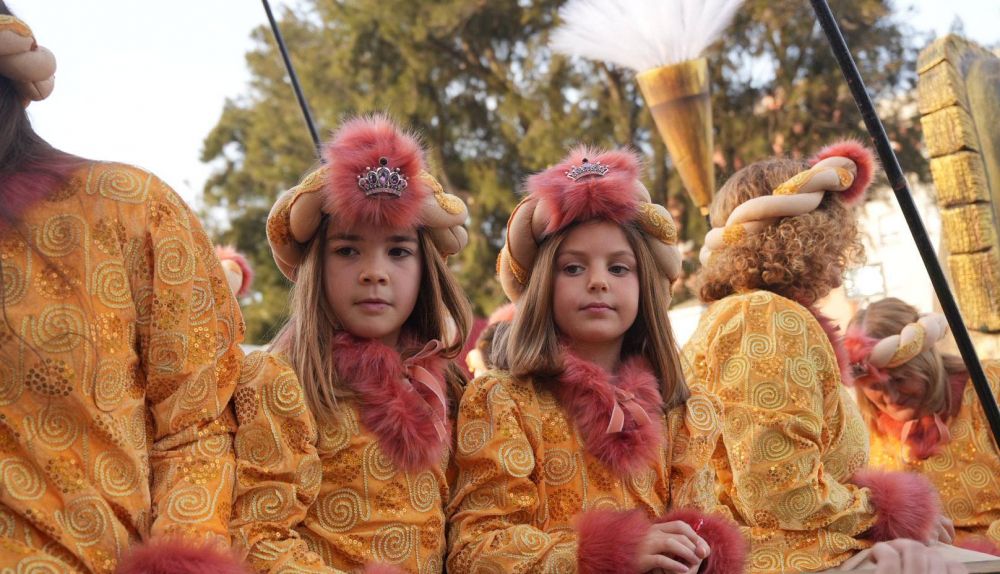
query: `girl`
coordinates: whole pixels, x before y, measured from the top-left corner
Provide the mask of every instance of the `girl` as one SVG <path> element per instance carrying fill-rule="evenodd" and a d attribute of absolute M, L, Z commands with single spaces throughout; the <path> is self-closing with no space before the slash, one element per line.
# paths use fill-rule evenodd
<path fill-rule="evenodd" d="M 956 545 L 1000 555 L 1000 456 L 961 357 L 941 352 L 936 345 L 945 335 L 948 324 L 942 315 L 932 314 L 921 317 L 913 307 L 898 299 L 890 298 L 875 303 L 857 313 L 851 321 L 845 341 L 857 390 L 857 402 L 871 434 L 871 465 L 878 468 L 919 472 L 930 478 L 943 498 L 943 508 L 959 532 Z M 1000 362 L 988 361 L 984 365 L 994 396 L 1000 389 Z"/>
<path fill-rule="evenodd" d="M 471 317 L 469 305 L 443 259 L 465 246 L 466 206 L 425 171 L 423 150 L 415 139 L 381 115 L 348 121 L 325 148 L 326 164 L 278 199 L 267 221 L 268 236 L 277 265 L 294 284 L 291 318 L 268 351 L 249 355 L 236 395 L 238 480 L 233 522 L 234 540 L 259 572 L 334 572 L 393 567 L 386 571 L 441 572 L 444 548 L 444 506 L 449 496 L 448 475 L 453 407 L 463 382 L 459 370 L 449 361 L 462 349 Z"/>
<path fill-rule="evenodd" d="M 227 547 L 234 472 L 232 433 L 236 424 L 227 407 L 239 376 L 243 322 L 211 245 L 196 217 L 176 194 L 155 176 L 132 166 L 84 160 L 54 149 L 34 132 L 24 110 L 28 102 L 44 98 L 52 90 L 53 54 L 39 47 L 29 27 L 0 3 L 0 327 L 0 565 L 9 572 L 171 572 L 211 571 L 221 574 L 242 570 L 228 553 L 198 547 L 208 541 Z M 123 560 L 131 545 L 170 537 L 189 539 L 145 549 Z"/>
<path fill-rule="evenodd" d="M 700 296 L 710 305 L 684 351 L 689 380 L 702 383 L 722 401 L 722 443 L 711 445 L 713 463 L 719 470 L 721 496 L 741 524 L 751 527 L 752 572 L 810 572 L 837 566 L 875 541 L 905 537 L 925 541 L 933 537 L 940 520 L 932 486 L 920 476 L 900 473 L 880 475 L 866 470 L 868 443 L 864 424 L 853 401 L 840 384 L 846 362 L 833 328 L 812 306 L 840 282 L 845 266 L 863 254 L 851 206 L 860 200 L 871 180 L 873 160 L 866 148 L 851 142 L 825 148 L 811 163 L 785 159 L 763 160 L 739 171 L 719 190 L 711 208 L 712 231 L 706 236 Z"/>
<path fill-rule="evenodd" d="M 457 437 L 458 486 L 451 505 L 449 573 L 545 571 L 599 573 L 741 571 L 746 549 L 740 531 L 724 519 L 689 510 L 667 512 L 668 506 L 686 504 L 709 510 L 713 505 L 712 480 L 704 463 L 687 464 L 705 445 L 688 439 L 692 425 L 708 430 L 715 425 L 711 399 L 688 400 L 667 315 L 669 284 L 680 268 L 676 231 L 667 210 L 653 203 L 639 179 L 640 163 L 633 153 L 578 148 L 559 164 L 527 180 L 528 195 L 511 216 L 497 271 L 506 294 L 519 305 L 499 370 L 474 380 L 461 401 Z"/>

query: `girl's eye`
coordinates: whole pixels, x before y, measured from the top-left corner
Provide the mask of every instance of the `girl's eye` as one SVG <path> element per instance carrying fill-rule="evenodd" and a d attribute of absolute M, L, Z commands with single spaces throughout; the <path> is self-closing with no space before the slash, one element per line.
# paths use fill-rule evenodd
<path fill-rule="evenodd" d="M 394 247 L 389 249 L 389 253 L 390 257 L 397 258 L 404 258 L 413 255 L 413 252 L 409 249 L 401 247 Z"/>
<path fill-rule="evenodd" d="M 609 270 L 613 275 L 620 276 L 626 275 L 631 270 L 626 265 L 620 264 L 616 264 L 609 267 Z"/>
<path fill-rule="evenodd" d="M 353 247 L 347 246 L 343 246 L 334 249 L 333 252 L 337 255 L 343 257 L 349 257 L 359 254 L 358 250 Z"/>
<path fill-rule="evenodd" d="M 583 272 L 584 268 L 582 265 L 570 263 L 563 267 L 563 272 L 570 276 L 574 276 L 578 275 Z"/>

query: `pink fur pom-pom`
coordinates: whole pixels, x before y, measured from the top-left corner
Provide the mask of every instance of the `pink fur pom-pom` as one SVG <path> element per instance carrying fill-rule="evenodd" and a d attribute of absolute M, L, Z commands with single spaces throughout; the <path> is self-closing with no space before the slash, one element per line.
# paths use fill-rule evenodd
<path fill-rule="evenodd" d="M 418 225 L 421 206 L 432 191 L 419 175 L 425 168 L 424 152 L 416 136 L 404 131 L 385 115 L 377 114 L 350 119 L 336 133 L 323 152 L 329 167 L 324 210 L 349 225 L 368 225 L 383 226 L 395 229 L 404 229 Z M 358 185 L 358 177 L 379 166 L 384 157 L 387 168 L 399 171 L 407 180 L 407 185 L 399 197 L 384 195 L 367 196 Z"/>
<path fill-rule="evenodd" d="M 856 140 L 844 140 L 825 147 L 818 152 L 815 157 L 810 160 L 810 166 L 829 157 L 845 157 L 854 162 L 857 167 L 857 173 L 851 186 L 840 194 L 844 202 L 851 206 L 861 202 L 874 177 L 874 171 L 876 163 L 872 151 L 860 142 Z"/>
<path fill-rule="evenodd" d="M 635 215 L 638 205 L 635 189 L 640 169 L 640 161 L 637 155 L 631 151 L 619 150 L 606 151 L 579 145 L 562 162 L 528 178 L 526 186 L 527 192 L 546 202 L 552 212 L 545 233 L 552 234 L 572 224 L 595 219 L 605 219 L 621 224 L 631 220 Z M 574 181 L 565 175 L 572 167 L 583 165 L 585 159 L 592 164 L 601 163 L 610 170 L 603 176 L 587 176 Z"/>
<path fill-rule="evenodd" d="M 900 538 L 906 538 L 922 541 L 929 541 L 935 532 L 941 512 L 938 495 L 930 481 L 924 476 L 916 473 L 902 472 L 885 472 L 868 469 L 863 469 L 854 474 L 852 481 L 856 486 L 868 488 L 871 492 L 871 500 L 877 515 L 876 521 L 871 530 L 872 538 L 876 541 L 884 541 Z"/>
<path fill-rule="evenodd" d="M 868 377 L 872 378 L 877 382 L 884 382 L 888 380 L 888 374 L 882 370 L 870 364 L 868 360 L 877 340 L 865 334 L 860 327 L 854 326 L 849 329 L 844 339 L 844 347 L 851 365 L 856 365 L 865 368 L 863 372 L 851 375 L 857 379 Z"/>
<path fill-rule="evenodd" d="M 717 515 L 705 514 L 693 509 L 676 509 L 653 521 L 658 524 L 674 521 L 681 521 L 691 526 L 710 546 L 710 555 L 705 558 L 699 571 L 700 574 L 737 574 L 746 571 L 749 548 L 748 542 L 741 532 L 737 524 Z"/>
<path fill-rule="evenodd" d="M 241 276 L 238 289 L 234 292 L 237 297 L 242 297 L 248 294 L 254 277 L 253 271 L 246 257 L 231 246 L 217 246 L 215 251 L 217 258 L 221 261 L 231 261 L 239 268 Z M 229 270 L 225 269 L 228 277 Z"/>
<path fill-rule="evenodd" d="M 251 570 L 230 550 L 210 543 L 201 543 L 194 541 L 176 538 L 170 538 L 152 541 L 134 548 L 119 561 L 116 574 L 251 574 Z"/>
<path fill-rule="evenodd" d="M 578 536 L 578 551 L 577 564 L 579 574 L 635 574 L 638 548 L 650 527 L 650 522 L 642 511 L 638 510 L 623 512 L 608 510 L 594 510 L 579 514 L 574 519 L 574 527 Z"/>

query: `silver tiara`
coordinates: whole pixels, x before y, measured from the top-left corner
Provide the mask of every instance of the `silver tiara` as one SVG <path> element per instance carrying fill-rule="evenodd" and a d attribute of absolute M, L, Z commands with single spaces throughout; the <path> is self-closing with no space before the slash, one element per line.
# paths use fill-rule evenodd
<path fill-rule="evenodd" d="M 388 161 L 387 157 L 381 157 L 377 168 L 370 167 L 362 174 L 358 176 L 358 187 L 364 192 L 366 197 L 370 197 L 378 195 L 388 195 L 399 198 L 408 185 L 407 178 L 401 172 L 399 168 L 387 168 Z"/>
<path fill-rule="evenodd" d="M 592 176 L 603 177 L 610 171 L 609 167 L 598 162 L 591 163 L 587 158 L 583 158 L 581 166 L 573 166 L 564 174 L 571 180 L 576 181 L 585 177 Z"/>

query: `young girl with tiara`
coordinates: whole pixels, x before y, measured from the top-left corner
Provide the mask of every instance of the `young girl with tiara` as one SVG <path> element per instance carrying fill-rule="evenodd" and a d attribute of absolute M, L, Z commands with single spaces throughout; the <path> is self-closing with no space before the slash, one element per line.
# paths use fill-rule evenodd
<path fill-rule="evenodd" d="M 715 508 L 712 474 L 705 464 L 682 464 L 699 453 L 707 460 L 703 442 L 687 440 L 694 425 L 708 432 L 717 425 L 711 398 L 688 399 L 667 314 L 670 283 L 681 267 L 675 226 L 665 208 L 653 203 L 639 179 L 640 163 L 632 152 L 578 148 L 559 164 L 527 180 L 527 195 L 511 216 L 497 268 L 503 289 L 519 306 L 506 340 L 506 353 L 495 353 L 500 368 L 475 380 L 466 391 L 459 410 L 455 461 L 459 474 L 451 509 L 448 572 L 541 572 L 628 573 L 653 571 L 734 573 L 742 571 L 746 544 L 734 523 L 693 509 L 668 510 L 681 505 L 707 510 Z"/>
<path fill-rule="evenodd" d="M 707 236 L 702 256 L 701 298 L 710 304 L 684 352 L 689 381 L 702 384 L 721 399 L 722 439 L 711 445 L 713 466 L 719 471 L 721 497 L 739 522 L 750 529 L 753 573 L 815 572 L 837 566 L 876 542 L 904 538 L 926 541 L 948 538 L 932 486 L 921 476 L 909 473 L 879 473 L 867 470 L 868 434 L 855 404 L 840 383 L 850 373 L 836 329 L 814 307 L 817 301 L 840 283 L 846 265 L 862 255 L 856 220 L 851 207 L 861 199 L 872 178 L 873 160 L 868 149 L 850 141 L 824 149 L 810 162 L 776 158 L 755 163 L 734 174 L 719 190 L 711 206 L 713 229 Z M 879 545 L 876 558 L 903 548 L 903 572 L 946 571 L 940 556 L 921 545 Z"/>
<path fill-rule="evenodd" d="M 1000 556 L 1000 455 L 961 356 L 943 352 L 937 346 L 947 332 L 947 322 L 941 314 L 920 315 L 914 307 L 896 298 L 886 298 L 858 311 L 850 322 L 845 341 L 861 413 L 867 423 L 871 439 L 870 464 L 877 468 L 918 472 L 929 477 L 941 494 L 944 511 L 953 522 L 957 532 L 956 545 Z M 986 361 L 983 366 L 995 397 L 1000 392 L 1000 361 Z"/>
<path fill-rule="evenodd" d="M 405 571 L 418 573 L 442 571 L 453 407 L 461 394 L 461 372 L 450 362 L 463 347 L 471 315 L 468 303 L 444 260 L 467 244 L 465 204 L 445 191 L 426 170 L 423 150 L 417 140 L 382 115 L 348 120 L 325 147 L 325 164 L 279 198 L 268 217 L 267 232 L 276 263 L 294 285 L 291 317 L 268 351 L 249 355 L 234 399 L 239 426 L 236 437 L 237 485 L 232 525 L 235 545 L 244 551 L 251 566 L 261 572 Z"/>

